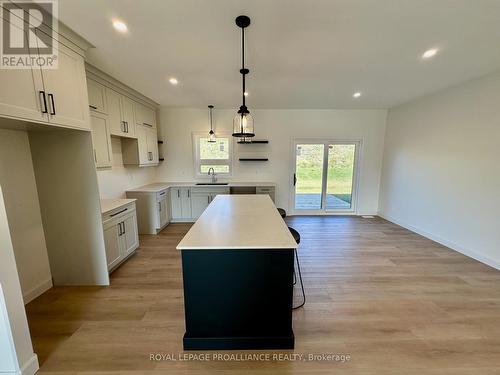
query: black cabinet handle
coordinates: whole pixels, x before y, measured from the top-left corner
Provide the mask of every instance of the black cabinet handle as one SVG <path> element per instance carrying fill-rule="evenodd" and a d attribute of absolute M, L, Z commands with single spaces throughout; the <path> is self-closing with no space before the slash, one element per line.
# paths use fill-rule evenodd
<path fill-rule="evenodd" d="M 118 235 L 121 236 L 122 234 L 121 223 L 122 222 L 118 223 Z"/>
<path fill-rule="evenodd" d="M 210 203 L 210 196 L 207 196 L 207 202 Z"/>
<path fill-rule="evenodd" d="M 97 107 L 92 105 L 89 105 L 90 108 L 94 110 L 97 110 Z"/>
<path fill-rule="evenodd" d="M 189 189 L 187 190 L 188 194 L 188 198 L 190 198 L 190 190 Z"/>
<path fill-rule="evenodd" d="M 123 234 L 126 234 L 126 230 L 125 223 L 124 222 L 120 223 L 123 225 Z"/>
<path fill-rule="evenodd" d="M 45 91 L 39 91 L 39 95 L 40 95 L 42 100 L 41 103 L 42 105 L 43 103 L 43 107 L 41 112 L 44 114 L 48 113 L 47 104 L 45 93 Z"/>
<path fill-rule="evenodd" d="M 113 217 L 118 215 L 128 210 L 126 207 L 125 209 L 124 209 L 120 211 L 110 215 L 110 217 Z"/>
<path fill-rule="evenodd" d="M 129 133 L 129 131 L 128 122 L 125 122 L 125 130 L 126 128 L 125 132 L 128 133 Z"/>
<path fill-rule="evenodd" d="M 161 212 L 162 211 L 161 206 L 161 202 L 158 202 L 159 206 L 159 212 Z"/>
<path fill-rule="evenodd" d="M 151 127 L 152 129 L 153 125 L 146 123 L 143 122 L 143 125 L 149 127 Z"/>
<path fill-rule="evenodd" d="M 294 183 L 293 181 L 294 186 L 296 186 L 297 178 L 295 172 L 294 175 Z"/>
<path fill-rule="evenodd" d="M 125 122 L 123 121 L 121 121 L 121 131 L 125 133 L 126 131 L 125 126 Z"/>
<path fill-rule="evenodd" d="M 178 194 L 178 198 L 180 198 L 180 190 L 177 190 Z"/>
<path fill-rule="evenodd" d="M 53 94 L 48 94 L 48 96 L 51 102 L 52 108 L 52 110 L 50 114 L 52 115 L 56 115 L 56 110 L 54 101 L 54 97 Z"/>
<path fill-rule="evenodd" d="M 160 195 L 165 195 L 166 194 L 165 190 L 164 192 L 161 192 Z"/>

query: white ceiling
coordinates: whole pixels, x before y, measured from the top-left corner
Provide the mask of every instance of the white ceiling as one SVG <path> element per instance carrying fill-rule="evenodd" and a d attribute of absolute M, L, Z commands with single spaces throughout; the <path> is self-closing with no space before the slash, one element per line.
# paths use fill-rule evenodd
<path fill-rule="evenodd" d="M 246 31 L 249 103 L 249 108 L 389 108 L 412 99 L 500 69 L 500 0 L 134 0 L 60 0 L 60 20 L 96 46 L 88 54 L 91 63 L 161 104 L 174 107 L 205 107 L 210 103 L 219 108 L 237 108 L 240 104 L 241 87 L 240 64 L 240 30 L 234 23 L 234 18 L 242 13 L 251 16 L 252 24 Z M 123 35 L 114 30 L 111 21 L 118 17 L 128 25 L 129 32 Z M 424 61 L 419 56 L 431 46 L 441 50 L 433 59 Z M 173 87 L 167 80 L 174 75 L 180 83 Z M 353 99 L 352 94 L 357 91 L 364 93 L 360 99 Z"/>

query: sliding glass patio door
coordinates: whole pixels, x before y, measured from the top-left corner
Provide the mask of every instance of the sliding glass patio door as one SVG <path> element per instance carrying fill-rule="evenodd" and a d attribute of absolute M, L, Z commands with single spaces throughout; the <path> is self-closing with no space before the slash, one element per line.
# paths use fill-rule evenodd
<path fill-rule="evenodd" d="M 360 141 L 347 141 L 349 142 L 327 140 L 323 141 L 313 140 L 315 141 L 295 141 L 294 146 L 294 183 L 293 196 L 294 210 L 296 214 L 335 213 L 355 213 L 356 184 L 357 176 L 357 161 L 360 145 Z"/>

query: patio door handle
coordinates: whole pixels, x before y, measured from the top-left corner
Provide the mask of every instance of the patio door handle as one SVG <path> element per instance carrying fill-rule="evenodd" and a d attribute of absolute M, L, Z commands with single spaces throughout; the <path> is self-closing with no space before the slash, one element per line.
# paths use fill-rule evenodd
<path fill-rule="evenodd" d="M 294 174 L 294 180 L 293 185 L 296 186 L 297 178 L 295 172 Z"/>

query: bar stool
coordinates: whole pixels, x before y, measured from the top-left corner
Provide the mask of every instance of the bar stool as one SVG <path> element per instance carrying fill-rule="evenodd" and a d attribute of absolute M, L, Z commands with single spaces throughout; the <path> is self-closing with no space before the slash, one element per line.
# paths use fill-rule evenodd
<path fill-rule="evenodd" d="M 303 299 L 302 303 L 297 306 L 291 308 L 296 309 L 297 309 L 305 305 L 306 299 L 305 293 L 301 272 L 297 249 L 294 250 L 296 259 L 299 278 L 302 292 Z M 297 244 L 300 244 L 300 235 L 298 231 L 291 227 L 287 227 L 294 238 Z M 297 283 L 295 281 L 293 284 Z M 295 279 L 295 274 L 294 277 Z"/>
<path fill-rule="evenodd" d="M 285 210 L 281 208 L 277 208 L 278 211 L 282 218 L 285 218 L 287 215 Z"/>

